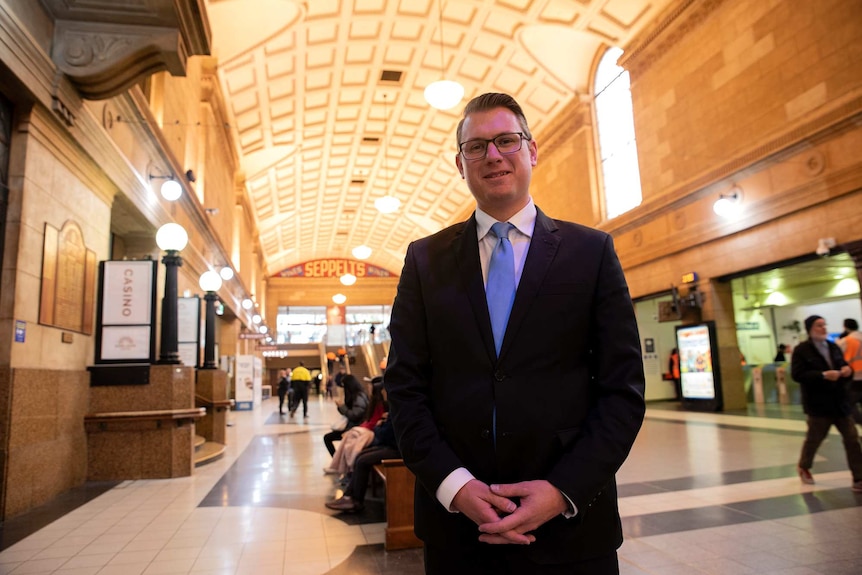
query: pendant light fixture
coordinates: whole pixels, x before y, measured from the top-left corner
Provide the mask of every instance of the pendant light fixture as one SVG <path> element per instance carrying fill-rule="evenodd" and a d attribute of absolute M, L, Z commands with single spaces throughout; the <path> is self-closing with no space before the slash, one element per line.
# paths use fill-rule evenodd
<path fill-rule="evenodd" d="M 463 97 L 465 91 L 463 86 L 459 83 L 455 81 L 445 79 L 445 70 L 444 47 L 443 33 L 442 0 L 438 0 L 438 13 L 439 23 L 438 30 L 440 46 L 440 64 L 441 74 L 444 78 L 431 83 L 424 89 L 424 96 L 429 105 L 440 110 L 447 110 L 457 105 Z"/>
<path fill-rule="evenodd" d="M 375 200 L 374 204 L 376 208 L 380 213 L 385 214 L 393 213 L 399 209 L 401 201 L 398 198 L 389 194 L 387 189 L 387 195 Z M 388 130 L 388 113 L 386 103 L 386 93 L 383 94 L 384 106 L 384 132 L 383 139 L 384 147 L 383 170 L 387 175 L 387 180 L 383 187 L 388 188 L 388 178 L 389 174 L 388 165 L 388 141 L 389 137 Z"/>

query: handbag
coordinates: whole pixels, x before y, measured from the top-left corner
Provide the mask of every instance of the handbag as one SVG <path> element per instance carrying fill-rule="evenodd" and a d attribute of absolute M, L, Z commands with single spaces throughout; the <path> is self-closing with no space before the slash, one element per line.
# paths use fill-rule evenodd
<path fill-rule="evenodd" d="M 331 426 L 332 431 L 343 431 L 347 428 L 348 422 L 348 418 L 342 414 L 339 419 L 334 422 Z"/>

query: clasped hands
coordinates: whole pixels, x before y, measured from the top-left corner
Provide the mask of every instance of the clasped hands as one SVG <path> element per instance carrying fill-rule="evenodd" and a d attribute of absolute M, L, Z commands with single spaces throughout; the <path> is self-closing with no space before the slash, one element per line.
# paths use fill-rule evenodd
<path fill-rule="evenodd" d="M 832 381 L 836 381 L 840 378 L 845 377 L 850 377 L 853 373 L 853 369 L 846 365 L 842 366 L 840 370 L 828 370 L 822 373 L 825 380 Z"/>
<path fill-rule="evenodd" d="M 531 532 L 554 517 L 563 513 L 569 508 L 565 499 L 558 489 L 545 480 L 537 480 L 508 484 L 500 484 L 488 485 L 476 479 L 472 479 L 459 490 L 452 502 L 452 508 L 464 514 L 477 524 L 480 532 L 479 541 L 491 544 L 516 544 L 527 545 L 535 541 L 535 536 Z M 512 498 L 518 498 L 519 504 L 515 503 Z"/>

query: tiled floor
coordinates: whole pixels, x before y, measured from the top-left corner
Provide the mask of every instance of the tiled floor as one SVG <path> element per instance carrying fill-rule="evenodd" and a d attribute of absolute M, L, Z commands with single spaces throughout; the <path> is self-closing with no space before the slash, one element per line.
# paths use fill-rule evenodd
<path fill-rule="evenodd" d="M 201 468 L 191 478 L 88 485 L 22 517 L 7 521 L 0 531 L 0 574 L 135 575 L 185 574 L 296 575 L 308 574 L 411 575 L 423 573 L 420 550 L 383 551 L 383 507 L 379 497 L 370 499 L 362 514 L 339 516 L 322 505 L 337 492 L 337 481 L 321 472 L 330 459 L 321 439 L 335 415 L 333 404 L 318 398 L 311 402 L 309 420 L 279 417 L 275 400 L 267 400 L 259 410 L 232 413 L 226 457 Z M 817 485 L 803 486 L 795 475 L 795 463 L 803 437 L 804 419 L 798 409 L 751 409 L 745 414 L 684 413 L 671 405 L 652 405 L 633 452 L 617 476 L 626 541 L 620 551 L 622 574 L 835 575 L 862 573 L 862 495 L 850 492 L 850 479 L 839 436 L 832 434 L 820 450 L 814 469 Z"/>

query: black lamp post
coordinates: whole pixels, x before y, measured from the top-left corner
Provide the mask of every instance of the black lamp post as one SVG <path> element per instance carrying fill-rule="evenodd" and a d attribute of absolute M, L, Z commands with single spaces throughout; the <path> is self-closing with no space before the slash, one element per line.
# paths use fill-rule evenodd
<path fill-rule="evenodd" d="M 179 252 L 188 244 L 188 236 L 183 227 L 175 223 L 170 223 L 162 226 L 156 234 L 156 241 L 160 249 L 164 250 L 166 253 L 162 260 L 165 265 L 165 290 L 162 306 L 160 349 L 158 364 L 181 364 L 178 352 L 178 291 L 177 268 L 182 265 L 182 259 Z"/>
<path fill-rule="evenodd" d="M 219 298 L 216 292 L 220 289 L 222 282 L 220 275 L 214 271 L 207 271 L 200 275 L 199 284 L 202 290 L 206 292 L 204 298 L 206 303 L 205 320 L 205 336 L 204 359 L 202 369 L 217 369 L 215 357 L 215 328 L 216 316 L 215 305 Z"/>

